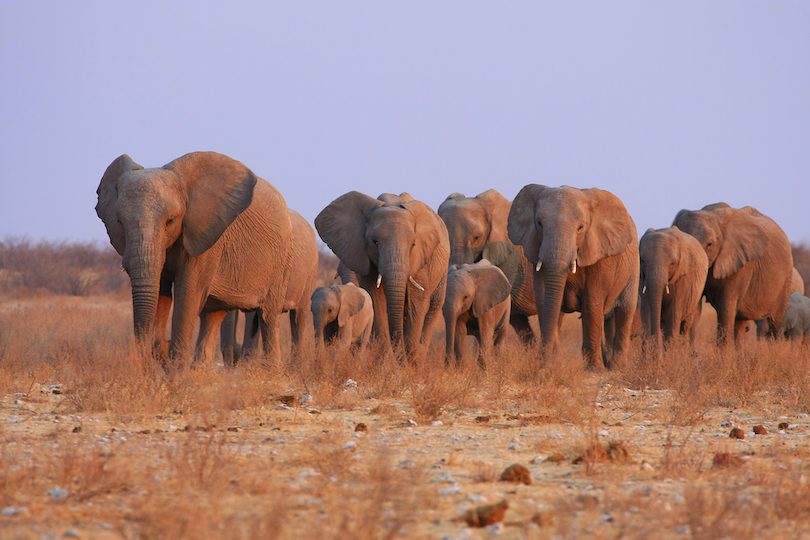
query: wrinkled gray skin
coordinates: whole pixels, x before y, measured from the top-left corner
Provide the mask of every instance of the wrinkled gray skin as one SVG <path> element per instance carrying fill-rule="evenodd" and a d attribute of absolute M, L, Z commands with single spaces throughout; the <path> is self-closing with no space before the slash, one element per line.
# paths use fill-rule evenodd
<path fill-rule="evenodd" d="M 238 161 L 214 152 L 195 152 L 181 157 L 161 168 L 145 169 L 126 155 L 119 156 L 106 170 L 100 182 L 96 210 L 106 227 L 111 243 L 122 257 L 122 263 L 131 278 L 135 335 L 141 341 L 153 342 L 161 353 L 170 309 L 174 300 L 171 336 L 168 355 L 181 365 L 187 365 L 191 357 L 195 321 L 200 317 L 201 325 L 197 348 L 198 358 L 212 362 L 220 323 L 229 309 L 260 310 L 260 324 L 265 344 L 265 353 L 272 358 L 278 357 L 278 320 L 283 302 L 283 291 L 290 269 L 292 249 L 292 231 L 284 199 L 277 190 Z"/>
<path fill-rule="evenodd" d="M 639 241 L 640 269 L 639 289 L 643 324 L 645 332 L 645 349 L 648 354 L 659 355 L 663 352 L 663 346 L 679 334 L 688 335 L 694 348 L 697 324 L 701 313 L 701 300 L 708 270 L 708 259 L 699 242 L 692 236 L 682 232 L 676 227 L 662 229 L 648 229 Z"/>
<path fill-rule="evenodd" d="M 596 188 L 578 189 L 566 186 L 555 188 L 531 183 L 520 190 L 513 201 L 508 220 L 509 237 L 514 243 L 522 246 L 528 260 L 536 262 L 534 281 L 543 344 L 546 354 L 555 353 L 559 344 L 559 329 L 562 313 L 580 312 L 582 316 L 583 352 L 589 367 L 597 367 L 598 354 L 603 340 L 603 325 L 605 317 L 612 309 L 615 330 L 612 342 L 607 344 L 602 352 L 602 360 L 607 368 L 628 351 L 632 323 L 638 300 L 639 261 L 637 235 L 634 223 L 621 201 L 613 194 Z"/>
<path fill-rule="evenodd" d="M 790 294 L 788 304 L 781 328 L 784 337 L 791 339 L 801 339 L 806 344 L 810 339 L 810 298 L 798 292 L 794 292 Z"/>
<path fill-rule="evenodd" d="M 357 279 L 356 273 L 350 269 L 341 261 L 338 265 L 336 274 L 335 279 L 340 277 L 341 281 L 344 285 L 351 283 L 359 287 L 359 283 Z"/>
<path fill-rule="evenodd" d="M 320 348 L 333 343 L 339 351 L 346 350 L 352 346 L 357 348 L 366 346 L 370 337 L 374 318 L 371 298 L 365 290 L 350 283 L 345 285 L 333 285 L 329 287 L 318 287 L 312 295 L 311 302 L 316 346 Z"/>
<path fill-rule="evenodd" d="M 316 284 L 319 263 L 317 241 L 314 229 L 298 212 L 288 208 L 289 216 L 293 233 L 291 270 L 286 287 L 286 292 L 282 312 L 289 312 L 292 346 L 294 354 L 304 343 L 312 342 L 310 299 Z M 231 366 L 242 356 L 249 357 L 259 350 L 259 326 L 256 312 L 246 313 L 245 328 L 241 354 L 236 341 L 237 311 L 231 311 L 224 319 L 221 330 L 221 348 L 224 365 Z"/>
<path fill-rule="evenodd" d="M 512 291 L 510 323 L 515 329 L 522 341 L 527 342 L 533 340 L 533 333 L 527 317 L 537 314 L 533 278 L 534 271 L 533 266 L 524 255 L 522 247 L 514 244 L 508 239 L 507 224 L 511 203 L 493 188 L 474 197 L 467 197 L 459 193 L 453 193 L 439 206 L 438 213 L 447 226 L 451 249 L 450 265 L 472 264 L 485 258 L 503 271 L 509 281 Z"/>
<path fill-rule="evenodd" d="M 735 209 L 724 203 L 715 203 L 697 211 L 681 210 L 672 224 L 699 240 L 708 257 L 709 269 L 704 291 L 707 300 L 717 311 L 718 324 L 717 339 L 722 344 L 731 342 L 730 336 L 736 335 L 738 340 L 743 340 L 746 322 L 750 320 L 767 319 L 770 335 L 777 333 L 785 313 L 790 292 L 793 266 L 790 244 L 786 235 L 774 221 L 751 207 Z"/>
<path fill-rule="evenodd" d="M 493 348 L 501 344 L 506 338 L 511 305 L 511 285 L 503 272 L 497 267 L 490 264 L 485 258 L 474 264 L 450 265 L 447 278 L 447 292 L 443 310 L 446 327 L 446 364 L 454 357 L 456 365 L 463 364 L 466 356 L 466 339 L 469 334 L 474 335 L 478 340 L 478 363 L 483 369 L 492 356 Z"/>
<path fill-rule="evenodd" d="M 416 361 L 422 356 L 430 342 L 433 326 L 444 302 L 447 270 L 450 249 L 445 225 L 436 213 L 422 202 L 414 200 L 406 194 L 399 196 L 384 194 L 378 200 L 354 191 L 341 196 L 325 208 L 315 219 L 315 226 L 322 239 L 347 267 L 356 273 L 359 284 L 370 294 L 373 303 L 375 335 L 398 349 L 402 348 L 411 360 Z"/>

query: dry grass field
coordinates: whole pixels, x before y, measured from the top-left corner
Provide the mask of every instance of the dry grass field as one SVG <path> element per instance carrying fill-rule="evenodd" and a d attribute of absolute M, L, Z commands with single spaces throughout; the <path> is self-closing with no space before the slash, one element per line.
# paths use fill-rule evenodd
<path fill-rule="evenodd" d="M 697 355 L 682 343 L 655 361 L 642 360 L 638 341 L 624 364 L 612 372 L 586 372 L 578 350 L 579 332 L 577 316 L 566 317 L 561 354 L 540 362 L 538 349 L 524 349 L 514 338 L 484 372 L 475 365 L 445 368 L 441 328 L 437 330 L 431 352 L 420 366 L 401 365 L 373 349 L 354 355 L 317 357 L 312 350 L 269 367 L 256 360 L 229 371 L 218 364 L 168 375 L 134 343 L 130 302 L 127 290 L 98 291 L 106 270 L 88 294 L 5 288 L 0 299 L 0 538 L 269 539 L 528 538 L 810 538 L 810 348 L 795 343 L 748 340 L 742 347 L 721 352 L 712 345 L 713 311 L 705 308 Z M 513 463 L 526 466 L 532 484 L 500 481 L 501 472 Z M 480 508 L 502 502 L 493 512 L 500 521 L 492 526 Z M 728 437 L 734 427 L 740 427 L 745 439 Z"/>

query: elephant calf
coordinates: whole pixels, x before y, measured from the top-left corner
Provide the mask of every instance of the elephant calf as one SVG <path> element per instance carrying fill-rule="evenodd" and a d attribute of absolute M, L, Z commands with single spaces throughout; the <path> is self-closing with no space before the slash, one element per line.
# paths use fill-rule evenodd
<path fill-rule="evenodd" d="M 319 347 L 334 341 L 339 349 L 345 349 L 352 345 L 362 347 L 367 344 L 370 336 L 374 315 L 371 298 L 365 290 L 351 283 L 344 285 L 333 285 L 329 287 L 318 287 L 312 295 L 311 300 L 316 343 Z"/>
<path fill-rule="evenodd" d="M 505 274 L 498 268 L 484 258 L 477 263 L 450 266 L 447 278 L 447 291 L 443 310 L 446 326 L 446 342 L 447 364 L 453 355 L 457 365 L 463 361 L 466 353 L 466 338 L 469 332 L 476 336 L 479 342 L 478 362 L 481 367 L 485 367 L 485 361 L 490 358 L 494 347 L 503 341 L 507 332 L 511 308 L 511 286 Z"/>
<path fill-rule="evenodd" d="M 659 355 L 662 351 L 662 329 L 664 342 L 680 334 L 688 334 L 694 347 L 696 328 L 701 312 L 701 299 L 708 272 L 708 258 L 698 240 L 674 227 L 663 229 L 648 229 L 639 242 L 640 266 L 640 284 L 642 321 L 646 336 L 644 345 L 654 348 Z"/>
<path fill-rule="evenodd" d="M 793 292 L 789 297 L 788 304 L 783 322 L 783 331 L 785 337 L 794 339 L 801 338 L 806 342 L 810 337 L 810 298 L 798 292 Z"/>

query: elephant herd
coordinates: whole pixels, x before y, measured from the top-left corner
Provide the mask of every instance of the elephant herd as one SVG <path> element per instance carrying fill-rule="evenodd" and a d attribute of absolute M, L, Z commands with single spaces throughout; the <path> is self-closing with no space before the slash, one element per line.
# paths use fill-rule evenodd
<path fill-rule="evenodd" d="M 153 343 L 158 355 L 184 365 L 192 358 L 211 360 L 219 336 L 225 365 L 261 346 L 271 361 L 279 358 L 279 317 L 289 310 L 293 345 L 302 344 L 312 327 L 319 347 L 332 342 L 339 348 L 364 346 L 372 335 L 400 356 L 416 362 L 426 354 L 440 312 L 445 322 L 447 362 L 464 360 L 468 333 L 478 337 L 479 363 L 484 365 L 511 325 L 523 342 L 541 341 L 543 355 L 558 349 L 563 313 L 581 313 L 583 356 L 590 367 L 611 366 L 628 351 L 635 321 L 642 320 L 645 352 L 658 355 L 675 336 L 686 335 L 694 342 L 703 296 L 717 310 L 717 342 L 729 343 L 733 334 L 740 338 L 748 320 L 758 321 L 759 332 L 774 335 L 810 334 L 810 299 L 802 295 L 804 286 L 794 269 L 789 240 L 776 223 L 750 206 L 735 210 L 723 202 L 677 213 L 671 227 L 647 230 L 639 242 L 635 223 L 620 200 L 607 190 L 527 185 L 510 201 L 493 189 L 470 198 L 454 192 L 435 210 L 406 193 L 375 198 L 353 191 L 336 198 L 314 220 L 319 236 L 340 259 L 338 272 L 344 285 L 316 288 L 318 254 L 315 231 L 301 215 L 288 208 L 280 192 L 241 163 L 215 152 L 192 152 L 160 168 L 145 169 L 123 154 L 106 169 L 99 186 L 96 210 L 131 280 L 135 336 L 142 342 Z M 242 353 L 236 346 L 236 312 L 247 312 Z M 197 318 L 200 329 L 195 352 L 191 343 Z M 537 314 L 540 332 L 536 336 L 528 320 Z M 164 337 L 171 314 L 171 337 L 168 347 Z"/>

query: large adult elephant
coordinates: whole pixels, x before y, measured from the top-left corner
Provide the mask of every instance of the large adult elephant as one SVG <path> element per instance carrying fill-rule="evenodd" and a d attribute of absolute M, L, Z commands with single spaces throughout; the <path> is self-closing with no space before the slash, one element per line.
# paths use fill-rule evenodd
<path fill-rule="evenodd" d="M 459 193 L 453 193 L 439 206 L 438 213 L 447 226 L 451 250 L 450 265 L 473 264 L 485 258 L 499 268 L 506 276 L 511 286 L 512 303 L 511 308 L 510 323 L 524 342 L 533 339 L 533 333 L 527 317 L 538 314 L 534 290 L 533 267 L 524 254 L 522 246 L 516 245 L 510 241 L 507 229 L 507 224 L 511 203 L 502 195 L 493 188 L 474 197 L 467 197 Z"/>
<path fill-rule="evenodd" d="M 404 345 L 405 353 L 414 360 L 429 343 L 436 317 L 441 311 L 446 291 L 446 275 L 450 250 L 446 227 L 437 214 L 425 204 L 410 197 L 385 194 L 376 199 L 353 190 L 341 196 L 328 205 L 315 219 L 316 229 L 323 240 L 348 268 L 355 272 L 359 283 L 371 296 L 374 310 L 374 327 L 376 335 L 398 347 Z"/>
<path fill-rule="evenodd" d="M 278 322 L 282 309 L 285 287 L 290 269 L 292 231 L 285 201 L 275 188 L 238 161 L 215 152 L 195 152 L 183 156 L 160 168 L 145 169 L 126 155 L 119 156 L 106 170 L 100 182 L 96 210 L 106 227 L 111 243 L 123 258 L 123 267 L 131 278 L 135 336 L 142 341 L 154 340 L 158 347 L 162 343 L 173 295 L 174 305 L 169 353 L 178 362 L 187 363 L 192 353 L 192 336 L 197 318 L 202 319 L 197 356 L 212 359 L 219 326 L 228 309 L 260 310 L 260 323 L 267 355 L 278 356 Z"/>
<path fill-rule="evenodd" d="M 700 318 L 702 297 L 708 270 L 708 259 L 699 242 L 692 236 L 680 231 L 676 226 L 663 229 L 648 229 L 639 241 L 640 269 L 640 300 L 646 348 L 657 355 L 661 355 L 664 343 L 681 334 L 688 335 L 693 347 L 695 343 L 697 324 Z"/>
<path fill-rule="evenodd" d="M 289 312 L 289 318 L 293 351 L 298 350 L 304 343 L 313 341 L 311 302 L 311 296 L 316 286 L 319 262 L 317 240 L 313 227 L 296 210 L 288 209 L 292 230 L 292 253 L 291 270 L 286 284 L 284 301 L 281 312 Z M 222 324 L 221 335 L 221 346 L 223 361 L 226 365 L 233 365 L 234 360 L 240 357 L 236 340 L 236 326 L 238 311 L 233 311 L 228 314 Z M 249 356 L 259 349 L 259 328 L 257 312 L 248 312 L 246 316 L 243 343 L 243 354 Z"/>
<path fill-rule="evenodd" d="M 704 291 L 707 300 L 717 311 L 718 339 L 720 343 L 728 342 L 733 330 L 736 330 L 737 338 L 742 339 L 747 320 L 767 319 L 771 331 L 775 333 L 780 326 L 785 313 L 790 292 L 793 264 L 790 244 L 786 235 L 775 222 L 752 207 L 735 209 L 724 203 L 715 203 L 696 211 L 680 210 L 672 224 L 698 240 L 708 257 L 709 269 Z"/>
<path fill-rule="evenodd" d="M 543 343 L 547 352 L 557 350 L 562 313 L 582 312 L 583 353 L 590 367 L 595 367 L 603 336 L 603 323 L 606 314 L 613 310 L 615 332 L 611 343 L 606 343 L 603 359 L 607 367 L 611 367 L 614 358 L 622 355 L 628 350 L 632 323 L 638 300 L 637 289 L 639 276 L 638 239 L 634 222 L 619 199 L 610 192 L 595 188 L 579 189 L 566 186 L 558 187 L 531 184 L 522 188 L 512 203 L 508 218 L 508 233 L 511 241 L 522 246 L 528 259 L 536 262 L 534 277 L 535 293 Z"/>

